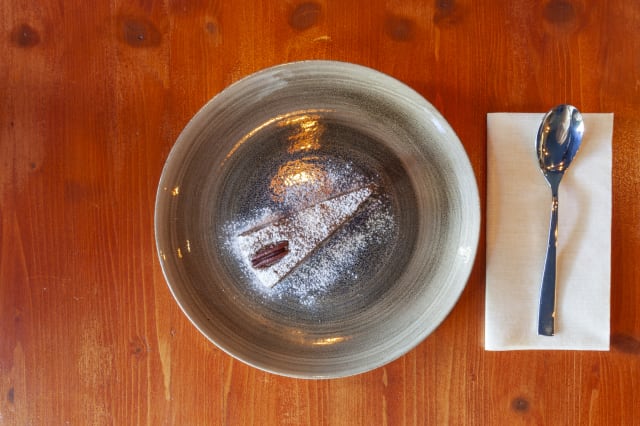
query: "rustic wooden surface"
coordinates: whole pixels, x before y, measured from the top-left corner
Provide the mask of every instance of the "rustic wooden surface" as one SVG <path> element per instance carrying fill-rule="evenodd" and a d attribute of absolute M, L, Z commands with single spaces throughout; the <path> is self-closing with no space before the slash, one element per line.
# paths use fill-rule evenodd
<path fill-rule="evenodd" d="M 640 46 L 640 3 L 636 1 L 536 0 L 471 1 L 437 0 L 304 1 L 284 0 L 47 1 L 18 0 L 0 2 L 0 424 L 71 425 L 134 424 L 220 425 L 311 424 L 331 425 L 472 424 L 637 424 L 640 395 Z M 517 352 L 491 353 L 483 351 L 485 254 L 484 232 L 473 272 L 459 303 L 436 332 L 403 358 L 369 373 L 339 380 L 305 381 L 273 376 L 236 362 L 204 339 L 181 314 L 166 285 L 154 250 L 153 220 L 155 190 L 165 158 L 184 124 L 207 100 L 234 81 L 269 65 L 310 58 L 343 60 L 370 66 L 409 84 L 439 108 L 463 140 L 476 173 L 484 206 L 486 166 L 486 113 L 498 111 L 545 111 L 558 102 L 572 102 L 586 112 L 614 112 L 611 352 Z"/>

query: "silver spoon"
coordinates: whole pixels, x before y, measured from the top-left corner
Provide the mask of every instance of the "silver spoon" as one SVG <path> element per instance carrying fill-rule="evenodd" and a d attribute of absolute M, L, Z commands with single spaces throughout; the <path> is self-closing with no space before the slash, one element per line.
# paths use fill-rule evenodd
<path fill-rule="evenodd" d="M 559 105 L 552 109 L 544 116 L 537 135 L 536 144 L 536 150 L 540 168 L 551 188 L 552 196 L 551 215 L 548 244 L 541 287 L 538 329 L 538 335 L 553 336 L 555 332 L 556 304 L 556 251 L 558 231 L 558 190 L 561 179 L 575 156 L 581 144 L 584 131 L 583 117 L 578 109 L 570 105 Z"/>

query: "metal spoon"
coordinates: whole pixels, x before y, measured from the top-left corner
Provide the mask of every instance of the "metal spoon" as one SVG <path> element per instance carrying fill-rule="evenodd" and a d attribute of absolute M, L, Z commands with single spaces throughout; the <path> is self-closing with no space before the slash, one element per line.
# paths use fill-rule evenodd
<path fill-rule="evenodd" d="M 584 131 L 583 117 L 578 109 L 570 105 L 559 105 L 552 109 L 544 116 L 537 135 L 536 144 L 536 150 L 540 168 L 551 188 L 552 196 L 551 215 L 548 244 L 542 281 L 539 311 L 538 335 L 553 336 L 555 331 L 556 305 L 556 251 L 558 231 L 558 190 L 561 179 L 575 156 L 581 144 Z"/>

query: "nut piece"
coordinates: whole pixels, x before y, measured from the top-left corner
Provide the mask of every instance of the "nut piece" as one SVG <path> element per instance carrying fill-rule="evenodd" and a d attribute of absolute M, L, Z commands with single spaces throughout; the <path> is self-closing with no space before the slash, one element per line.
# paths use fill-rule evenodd
<path fill-rule="evenodd" d="M 275 243 L 264 246 L 254 254 L 251 260 L 252 267 L 259 269 L 266 268 L 273 265 L 279 261 L 289 253 L 289 242 L 285 240 L 283 241 L 279 241 Z"/>

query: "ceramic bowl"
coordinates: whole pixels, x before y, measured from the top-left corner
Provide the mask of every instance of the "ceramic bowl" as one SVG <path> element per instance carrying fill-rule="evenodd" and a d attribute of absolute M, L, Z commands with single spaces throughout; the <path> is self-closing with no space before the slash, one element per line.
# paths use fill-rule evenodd
<path fill-rule="evenodd" d="M 455 305 L 467 281 L 476 253 L 480 222 L 479 198 L 473 170 L 458 137 L 438 111 L 411 88 L 380 72 L 353 64 L 329 61 L 305 61 L 276 66 L 251 75 L 226 88 L 203 107 L 184 128 L 166 161 L 157 191 L 155 229 L 158 253 L 167 284 L 180 307 L 199 331 L 222 350 L 245 363 L 273 373 L 300 378 L 330 378 L 358 374 L 386 364 L 414 348 L 440 324 Z M 256 244 L 269 238 L 274 239 L 265 263 Z"/>

